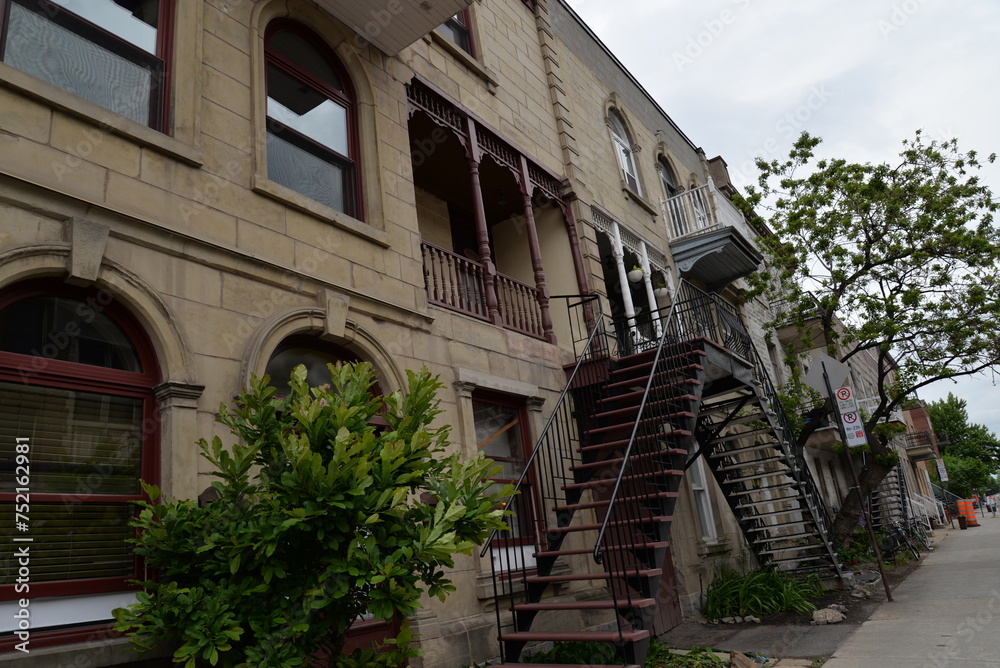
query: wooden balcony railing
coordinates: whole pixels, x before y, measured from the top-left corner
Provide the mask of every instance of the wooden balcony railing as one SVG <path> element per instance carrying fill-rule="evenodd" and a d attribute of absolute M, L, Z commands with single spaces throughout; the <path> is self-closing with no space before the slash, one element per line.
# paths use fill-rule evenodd
<path fill-rule="evenodd" d="M 488 321 L 490 316 L 487 306 L 485 267 L 481 264 L 450 251 L 423 241 L 421 245 L 426 290 L 428 302 Z M 545 338 L 545 333 L 538 289 L 501 274 L 496 274 L 494 280 L 497 305 L 503 327 L 539 338 Z"/>
<path fill-rule="evenodd" d="M 428 299 L 432 303 L 485 320 L 490 320 L 485 297 L 484 275 L 485 269 L 482 264 L 423 241 L 421 245 L 426 290 Z"/>
<path fill-rule="evenodd" d="M 533 336 L 543 338 L 542 318 L 537 289 L 533 287 L 498 273 L 496 279 L 497 299 L 504 326 L 511 329 Z"/>

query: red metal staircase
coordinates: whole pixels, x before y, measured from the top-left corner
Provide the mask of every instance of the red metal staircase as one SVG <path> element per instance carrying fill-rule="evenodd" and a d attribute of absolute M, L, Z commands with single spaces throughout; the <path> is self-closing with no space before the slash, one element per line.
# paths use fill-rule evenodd
<path fill-rule="evenodd" d="M 624 665 L 643 665 L 651 637 L 680 622 L 669 552 L 670 527 L 681 478 L 693 455 L 705 455 L 758 561 L 789 571 L 828 570 L 840 574 L 829 540 L 830 526 L 801 454 L 796 452 L 771 384 L 735 309 L 683 282 L 670 309 L 640 324 L 633 319 L 616 323 L 616 335 L 609 338 L 595 298 L 580 298 L 572 310 L 577 323 L 588 322 L 588 337 L 580 340 L 577 363 L 568 370 L 568 384 L 526 465 L 519 487 L 532 491 L 524 497 L 515 496 L 507 507 L 518 515 L 517 531 L 494 534 L 482 554 L 491 554 L 502 665 L 515 664 L 528 645 L 555 641 L 611 643 Z"/>

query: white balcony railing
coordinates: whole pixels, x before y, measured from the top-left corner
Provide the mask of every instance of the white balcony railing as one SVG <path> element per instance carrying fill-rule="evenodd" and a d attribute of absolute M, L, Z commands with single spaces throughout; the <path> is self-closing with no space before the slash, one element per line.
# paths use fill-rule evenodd
<path fill-rule="evenodd" d="M 672 239 L 703 232 L 713 228 L 717 225 L 709 201 L 709 185 L 704 185 L 687 191 L 665 200 L 661 199 L 661 211 Z"/>
<path fill-rule="evenodd" d="M 866 416 L 870 416 L 878 406 L 880 402 L 879 397 L 869 397 L 856 400 L 860 409 Z M 897 422 L 903 424 L 905 423 L 902 409 L 897 407 L 883 420 L 887 422 Z"/>
<path fill-rule="evenodd" d="M 752 244 L 756 234 L 747 223 L 743 213 L 723 194 L 710 181 L 708 184 L 691 189 L 668 199 L 660 199 L 661 212 L 672 239 L 703 233 L 722 227 L 734 227 Z"/>

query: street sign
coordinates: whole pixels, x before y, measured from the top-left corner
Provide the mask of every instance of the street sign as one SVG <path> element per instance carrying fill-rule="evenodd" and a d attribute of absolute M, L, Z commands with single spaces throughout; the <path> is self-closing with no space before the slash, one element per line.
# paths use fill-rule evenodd
<path fill-rule="evenodd" d="M 845 364 L 824 353 L 819 353 L 811 359 L 809 372 L 803 378 L 803 382 L 808 386 L 820 392 L 823 396 L 827 396 L 829 391 L 826 382 L 823 377 L 823 369 L 826 368 L 831 387 L 838 387 L 844 385 L 849 380 L 850 368 Z"/>
<path fill-rule="evenodd" d="M 865 429 L 859 413 L 855 411 L 841 414 L 841 418 L 848 447 L 857 447 L 867 444 L 867 439 Z"/>
<path fill-rule="evenodd" d="M 837 389 L 834 394 L 838 405 L 838 409 L 841 414 L 854 413 L 858 411 L 857 403 L 852 390 L 849 386 L 844 386 Z"/>
<path fill-rule="evenodd" d="M 936 459 L 937 468 L 939 476 L 941 482 L 948 482 L 949 478 L 942 458 Z"/>

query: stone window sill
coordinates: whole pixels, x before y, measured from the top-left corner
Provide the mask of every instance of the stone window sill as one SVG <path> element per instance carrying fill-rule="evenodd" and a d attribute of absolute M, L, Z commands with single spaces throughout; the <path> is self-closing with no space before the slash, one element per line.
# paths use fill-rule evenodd
<path fill-rule="evenodd" d="M 478 60 L 443 36 L 436 29 L 424 37 L 428 42 L 438 45 L 450 54 L 474 74 L 484 81 L 488 92 L 495 95 L 499 84 L 495 74 Z"/>
<path fill-rule="evenodd" d="M 67 115 L 92 123 L 101 131 L 108 131 L 192 166 L 201 167 L 204 163 L 201 149 L 127 118 L 0 62 L 0 85 L 39 101 Z"/>
<path fill-rule="evenodd" d="M 253 182 L 253 191 L 286 205 L 292 207 L 348 232 L 386 248 L 390 247 L 390 236 L 385 232 L 337 210 L 319 203 L 291 189 L 270 180 L 259 174 L 255 174 Z"/>

